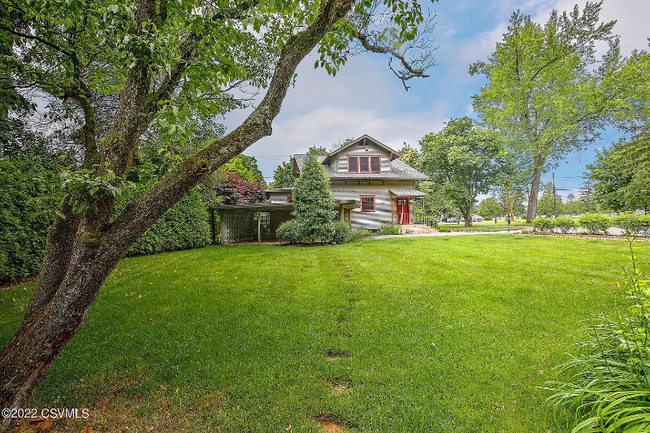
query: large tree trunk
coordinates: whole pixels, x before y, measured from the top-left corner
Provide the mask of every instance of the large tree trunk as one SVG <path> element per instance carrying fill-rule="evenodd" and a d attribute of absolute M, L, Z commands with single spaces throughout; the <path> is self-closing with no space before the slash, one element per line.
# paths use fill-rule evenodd
<path fill-rule="evenodd" d="M 473 206 L 469 205 L 466 209 L 463 210 L 465 222 L 464 226 L 467 227 L 471 227 L 473 226 L 472 217 Z"/>
<path fill-rule="evenodd" d="M 154 188 L 129 205 L 116 221 L 109 223 L 114 199 L 109 195 L 97 201 L 99 212 L 76 215 L 71 211 L 71 203 L 65 203 L 60 210 L 67 217 L 57 219 L 49 235 L 45 259 L 23 321 L 14 337 L 0 354 L 0 408 L 19 408 L 24 407 L 54 361 L 68 342 L 83 326 L 89 310 L 105 280 L 134 241 L 165 212 L 210 173 L 263 137 L 271 134 L 271 123 L 278 113 L 297 66 L 335 24 L 351 10 L 352 0 L 330 0 L 321 2 L 319 14 L 308 28 L 289 38 L 281 53 L 266 94 L 256 110 L 237 128 L 222 139 L 217 140 L 181 164 Z M 124 171 L 141 132 L 136 126 L 146 113 L 144 93 L 149 91 L 149 77 L 145 74 L 134 71 L 123 93 L 116 123 L 107 135 L 107 142 L 102 155 L 104 166 L 119 174 Z M 152 0 L 141 0 L 146 6 L 143 15 L 152 15 L 155 11 Z M 0 430 L 7 431 L 14 426 L 16 420 L 3 418 Z M 142 16 L 141 21 L 148 22 L 147 16 Z"/>
<path fill-rule="evenodd" d="M 544 157 L 534 157 L 533 175 L 533 179 L 530 192 L 528 203 L 526 223 L 532 223 L 533 219 L 535 219 L 537 211 L 537 203 L 538 199 L 541 176 L 545 162 L 546 158 Z"/>

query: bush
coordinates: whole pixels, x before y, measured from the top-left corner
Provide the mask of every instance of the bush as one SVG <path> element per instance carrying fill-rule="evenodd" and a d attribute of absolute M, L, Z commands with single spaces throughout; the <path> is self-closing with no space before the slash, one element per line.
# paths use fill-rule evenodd
<path fill-rule="evenodd" d="M 131 246 L 126 255 L 128 256 L 143 255 L 201 247 L 211 244 L 211 235 L 209 221 L 209 214 L 199 191 L 195 188 L 180 200 L 164 214 Z M 127 204 L 134 200 L 150 188 L 152 184 L 148 183 L 139 185 L 124 192 L 117 200 L 114 211 L 114 220 L 123 211 Z"/>
<path fill-rule="evenodd" d="M 579 226 L 584 228 L 591 234 L 597 234 L 601 233 L 606 234 L 608 233 L 608 229 L 612 226 L 612 220 L 605 215 L 597 214 L 588 214 L 580 216 L 578 223 Z"/>
<path fill-rule="evenodd" d="M 437 230 L 442 233 L 447 233 L 451 232 L 451 229 L 447 227 L 441 227 L 439 226 Z"/>
<path fill-rule="evenodd" d="M 572 419 L 572 433 L 603 432 L 636 432 L 647 431 L 650 424 L 650 413 L 648 409 L 650 394 L 648 383 L 650 371 L 650 304 L 648 280 L 642 280 L 637 272 L 629 270 L 626 287 L 629 305 L 614 317 L 608 317 L 603 314 L 594 316 L 588 329 L 590 337 L 577 345 L 582 352 L 558 367 L 561 374 L 569 377 L 568 381 L 547 382 L 546 388 L 554 393 L 546 400 L 556 415 L 566 409 L 575 415 Z"/>
<path fill-rule="evenodd" d="M 539 217 L 541 218 L 536 218 L 532 221 L 532 225 L 535 231 L 546 232 L 552 232 L 555 227 L 555 219 L 550 218 Z"/>
<path fill-rule="evenodd" d="M 567 234 L 574 230 L 576 227 L 576 221 L 571 218 L 567 217 L 563 217 L 561 218 L 557 218 L 555 221 L 555 227 L 559 229 L 563 234 Z"/>
<path fill-rule="evenodd" d="M 398 227 L 393 225 L 387 225 L 382 227 L 379 231 L 379 235 L 399 235 L 400 231 Z"/>
<path fill-rule="evenodd" d="M 27 153 L 17 152 L 9 158 L 0 159 L 0 284 L 21 280 L 37 274 L 40 268 L 44 254 L 48 230 L 53 220 L 61 190 L 57 160 L 51 156 L 31 152 Z"/>
<path fill-rule="evenodd" d="M 635 236 L 647 234 L 650 228 L 650 215 L 623 214 L 613 219 L 613 225 L 622 229 L 625 235 L 630 236 Z"/>
<path fill-rule="evenodd" d="M 348 223 L 344 221 L 336 221 L 333 225 L 333 230 L 332 235 L 330 241 L 339 244 L 344 243 L 349 241 L 351 237 L 351 232 L 350 227 Z"/>
<path fill-rule="evenodd" d="M 291 244 L 299 243 L 301 241 L 300 232 L 298 225 L 295 220 L 283 222 L 276 230 L 276 236 L 279 240 L 283 242 L 287 242 Z"/>

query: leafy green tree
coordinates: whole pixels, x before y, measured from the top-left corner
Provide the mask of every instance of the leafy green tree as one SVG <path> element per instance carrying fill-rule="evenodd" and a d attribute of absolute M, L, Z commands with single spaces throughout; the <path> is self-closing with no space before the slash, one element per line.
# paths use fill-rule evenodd
<path fill-rule="evenodd" d="M 621 150 L 624 144 L 623 140 L 611 145 L 609 149 L 605 149 L 601 152 L 597 152 L 595 162 L 586 166 L 587 170 L 586 175 L 593 183 L 595 200 L 605 209 L 612 211 L 618 212 L 627 208 L 624 194 L 624 189 L 632 182 L 633 174 L 626 169 L 627 165 L 621 154 Z"/>
<path fill-rule="evenodd" d="M 489 81 L 474 98 L 473 105 L 484 121 L 507 136 L 510 149 L 527 163 L 527 170 L 531 180 L 526 221 L 531 222 L 537 212 L 538 192 L 542 173 L 550 169 L 567 154 L 592 142 L 613 106 L 611 100 L 614 95 L 605 93 L 608 89 L 614 91 L 613 87 L 604 88 L 600 85 L 609 72 L 613 71 L 619 65 L 618 38 L 611 33 L 615 22 L 599 23 L 602 1 L 587 3 L 581 14 L 577 5 L 570 13 L 553 11 L 545 25 L 534 23 L 529 16 L 517 12 L 512 15 L 506 34 L 486 63 L 481 61 L 470 65 L 470 75 L 483 74 Z M 608 44 L 609 50 L 599 62 L 596 56 L 596 43 Z"/>
<path fill-rule="evenodd" d="M 263 174 L 257 165 L 257 161 L 255 157 L 239 154 L 229 161 L 224 166 L 225 170 L 231 173 L 235 173 L 245 180 L 251 182 L 265 184 Z"/>
<path fill-rule="evenodd" d="M 484 128 L 478 127 L 467 117 L 450 120 L 440 133 L 426 135 L 421 142 L 421 167 L 433 182 L 444 186 L 444 193 L 457 207 L 465 219 L 465 226 L 472 226 L 472 212 L 478 194 L 487 193 L 491 187 L 500 181 L 503 167 L 506 161 L 502 145 L 502 138 L 494 132 Z"/>
<path fill-rule="evenodd" d="M 493 197 L 489 197 L 481 201 L 479 205 L 477 213 L 486 219 L 491 219 L 502 216 L 506 214 L 506 208 Z"/>
<path fill-rule="evenodd" d="M 273 185 L 274 188 L 286 188 L 293 187 L 294 183 L 294 179 L 292 171 L 293 167 L 293 158 L 291 156 L 289 160 L 282 163 L 274 170 Z"/>
<path fill-rule="evenodd" d="M 562 213 L 562 198 L 559 194 L 555 193 L 555 203 L 554 198 L 553 186 L 552 182 L 548 182 L 544 185 L 542 197 L 538 200 L 537 207 L 537 214 L 540 216 L 548 216 L 555 215 L 555 206 L 557 206 L 558 213 Z"/>
<path fill-rule="evenodd" d="M 313 146 L 310 146 L 307 152 L 308 155 L 327 155 L 330 153 L 325 147 L 312 145 Z"/>
<path fill-rule="evenodd" d="M 334 75 L 352 52 L 364 50 L 388 55 L 402 66 L 395 71 L 401 81 L 422 76 L 431 64 L 430 46 L 422 39 L 430 23 L 417 1 L 398 0 L 366 1 L 337 0 L 309 1 L 244 0 L 239 2 L 192 0 L 173 2 L 163 0 L 103 1 L 1 0 L 16 13 L 21 25 L 0 15 L 0 44 L 10 49 L 13 56 L 1 56 L 3 77 L 10 76 L 12 86 L 44 93 L 60 107 L 71 128 L 81 159 L 81 168 L 66 175 L 65 195 L 49 233 L 43 264 L 20 327 L 0 355 L 0 407 L 24 407 L 49 368 L 73 336 L 83 327 L 89 310 L 106 278 L 137 238 L 180 199 L 224 164 L 272 131 L 273 122 L 294 79 L 296 68 L 315 48 L 318 65 Z M 175 154 L 165 177 L 130 203 L 116 220 L 111 220 L 117 194 L 139 159 L 140 144 L 152 133 L 163 143 L 190 143 L 191 151 Z M 215 131 L 203 127 L 222 114 L 246 103 L 232 96 L 238 84 L 265 92 L 244 122 L 224 136 L 198 137 L 196 131 Z M 10 429 L 15 420 L 6 418 L 1 421 L 3 429 Z"/>
<path fill-rule="evenodd" d="M 593 164 L 588 165 L 586 175 L 593 183 L 595 200 L 605 209 L 610 211 L 633 210 L 637 208 L 647 208 L 650 203 L 650 150 L 650 135 L 641 134 L 637 138 L 627 142 L 623 140 L 613 144 L 609 148 L 597 153 L 596 159 Z"/>
<path fill-rule="evenodd" d="M 601 211 L 597 201 L 595 199 L 594 186 L 592 180 L 586 180 L 581 189 L 580 190 L 578 198 L 579 205 L 578 209 L 580 214 L 597 213 Z"/>

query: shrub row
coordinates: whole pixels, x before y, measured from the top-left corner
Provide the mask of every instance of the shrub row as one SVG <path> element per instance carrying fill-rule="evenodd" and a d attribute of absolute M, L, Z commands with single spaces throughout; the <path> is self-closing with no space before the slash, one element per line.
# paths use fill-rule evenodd
<path fill-rule="evenodd" d="M 37 274 L 42 262 L 48 229 L 52 222 L 56 203 L 55 197 L 60 194 L 60 185 L 57 160 L 52 157 L 35 153 L 17 153 L 11 157 L 0 159 L 0 284 L 21 280 Z"/>
<path fill-rule="evenodd" d="M 303 242 L 306 243 L 311 243 L 313 240 L 306 231 L 301 228 L 299 222 L 295 220 L 291 220 L 283 223 L 276 229 L 276 236 L 280 241 L 295 244 Z M 318 238 L 319 241 L 329 243 L 344 243 L 350 241 L 352 236 L 348 223 L 344 221 L 337 221 L 332 223 L 327 227 L 323 228 Z"/>
<path fill-rule="evenodd" d="M 61 192 L 59 173 L 60 169 L 56 158 L 41 154 L 19 153 L 0 160 L 0 284 L 17 281 L 36 275 L 42 263 L 48 230 L 52 222 Z M 129 256 L 200 247 L 210 243 L 209 215 L 200 193 L 195 189 L 181 200 L 158 220 L 147 232 L 137 240 L 128 252 Z M 116 203 L 115 211 L 116 215 L 122 212 L 128 203 L 136 198 L 151 186 L 151 181 L 146 185 L 140 185 L 125 192 Z"/>
<path fill-rule="evenodd" d="M 194 189 L 180 200 L 164 214 L 128 249 L 127 256 L 145 255 L 171 251 L 202 247 L 208 245 L 211 240 L 211 231 L 209 223 L 209 213 L 206 208 L 204 201 L 198 190 Z M 150 188 L 150 185 L 140 185 L 127 191 L 122 195 L 116 204 L 114 212 L 116 216 L 120 214 L 128 204 Z"/>
<path fill-rule="evenodd" d="M 584 214 L 577 221 L 570 218 L 537 218 L 533 220 L 532 224 L 535 231 L 546 232 L 552 231 L 558 229 L 565 234 L 570 232 L 580 227 L 585 228 L 589 234 L 607 234 L 609 227 L 617 227 L 622 229 L 626 236 L 650 235 L 650 215 L 645 215 L 627 214 L 614 217 L 598 214 Z"/>

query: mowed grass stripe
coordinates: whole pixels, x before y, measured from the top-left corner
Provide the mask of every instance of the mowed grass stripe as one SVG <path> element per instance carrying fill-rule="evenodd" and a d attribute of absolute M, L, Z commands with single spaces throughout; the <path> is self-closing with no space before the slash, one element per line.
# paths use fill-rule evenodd
<path fill-rule="evenodd" d="M 168 398 L 170 407 L 189 409 L 175 412 L 171 427 L 199 422 L 215 431 L 279 431 L 291 424 L 293 431 L 319 431 L 313 417 L 329 413 L 364 431 L 505 432 L 541 431 L 548 427 L 542 405 L 545 393 L 535 388 L 551 377 L 550 369 L 580 336 L 573 333 L 590 313 L 612 308 L 615 281 L 622 279 L 621 267 L 629 264 L 629 251 L 625 242 L 492 235 L 488 236 L 391 239 L 320 248 L 288 247 L 217 247 L 123 260 L 107 281 L 89 315 L 86 327 L 74 338 L 52 368 L 34 401 L 36 405 L 90 406 L 105 398 L 103 388 L 120 389 L 120 394 L 105 412 L 142 413 L 142 427 L 160 419 L 153 396 Z M 28 291 L 18 286 L 1 293 L 2 342 L 8 341 L 18 324 L 21 306 L 26 303 Z M 327 382 L 335 379 L 355 386 L 351 391 L 334 396 Z M 329 349 L 343 349 L 352 355 L 331 362 L 325 355 Z M 648 270 L 649 247 L 640 243 L 639 266 Z M 204 401 L 218 398 L 216 407 Z"/>

